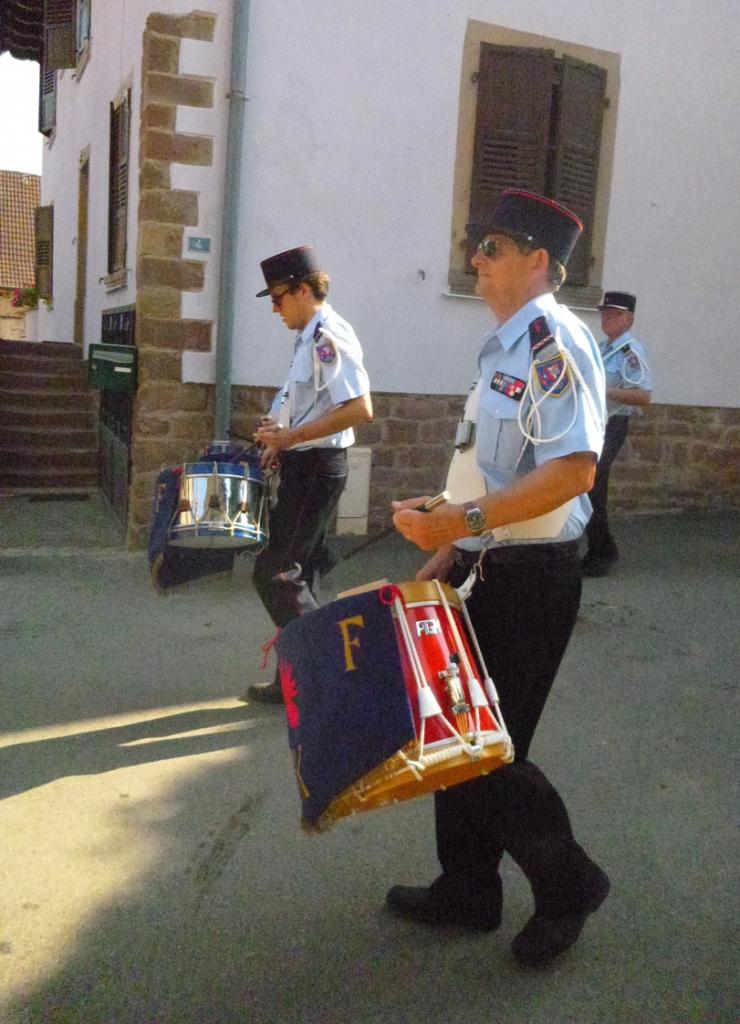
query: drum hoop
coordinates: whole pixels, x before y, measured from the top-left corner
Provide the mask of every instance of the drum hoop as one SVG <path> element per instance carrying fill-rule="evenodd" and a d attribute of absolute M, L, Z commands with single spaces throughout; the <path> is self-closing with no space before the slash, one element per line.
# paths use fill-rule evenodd
<path fill-rule="evenodd" d="M 435 580 L 418 580 L 420 581 L 403 582 L 396 585 L 400 591 L 407 608 L 428 605 L 441 605 L 437 586 L 440 586 L 450 606 L 461 610 L 461 601 L 457 591 L 446 583 L 441 583 Z"/>

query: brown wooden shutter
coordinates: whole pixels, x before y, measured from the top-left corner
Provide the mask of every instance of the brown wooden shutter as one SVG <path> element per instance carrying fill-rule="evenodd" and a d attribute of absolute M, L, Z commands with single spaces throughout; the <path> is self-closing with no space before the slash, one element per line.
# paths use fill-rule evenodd
<path fill-rule="evenodd" d="M 52 299 L 53 273 L 53 206 L 36 207 L 35 216 L 35 236 L 36 288 L 41 298 Z"/>
<path fill-rule="evenodd" d="M 109 273 L 124 269 L 126 265 L 128 198 L 128 164 L 130 109 L 130 95 L 128 91 L 117 108 L 111 103 L 110 122 L 111 126 L 110 139 L 109 235 L 109 254 L 108 267 Z"/>
<path fill-rule="evenodd" d="M 40 69 L 39 86 L 39 132 L 47 136 L 51 135 L 56 123 L 56 71 L 47 69 L 42 62 Z"/>
<path fill-rule="evenodd" d="M 606 85 L 606 70 L 565 56 L 561 63 L 561 75 L 559 97 L 559 115 L 556 131 L 556 141 L 553 164 L 552 197 L 576 213 L 584 221 L 584 230 L 568 262 L 568 284 L 587 285 L 589 277 L 599 158 Z"/>
<path fill-rule="evenodd" d="M 77 58 L 76 33 L 76 0 L 44 0 L 44 59 L 46 66 L 50 69 L 72 68 L 76 66 Z"/>
<path fill-rule="evenodd" d="M 469 222 L 485 227 L 501 191 L 508 187 L 520 187 L 543 193 L 545 185 L 546 159 L 554 78 L 554 52 L 549 50 L 493 46 L 481 43 L 481 50 Z M 471 234 L 470 241 L 478 241 Z"/>

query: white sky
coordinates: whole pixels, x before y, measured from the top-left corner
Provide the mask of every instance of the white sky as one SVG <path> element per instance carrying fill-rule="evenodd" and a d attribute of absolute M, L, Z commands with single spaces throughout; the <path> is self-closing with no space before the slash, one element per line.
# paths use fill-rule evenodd
<path fill-rule="evenodd" d="M 0 170 L 22 171 L 28 173 L 41 174 L 43 136 L 37 131 L 38 117 L 38 93 L 39 65 L 32 61 L 18 61 L 5 52 L 0 58 Z"/>

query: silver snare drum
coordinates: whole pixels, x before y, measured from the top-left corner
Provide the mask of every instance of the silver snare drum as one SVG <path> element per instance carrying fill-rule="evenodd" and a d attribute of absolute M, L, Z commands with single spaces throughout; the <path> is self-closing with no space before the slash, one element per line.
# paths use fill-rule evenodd
<path fill-rule="evenodd" d="M 202 462 L 183 465 L 178 506 L 170 532 L 169 545 L 192 548 L 245 548 L 265 545 L 268 540 L 268 501 L 264 477 L 257 457 L 252 460 L 236 463 Z"/>

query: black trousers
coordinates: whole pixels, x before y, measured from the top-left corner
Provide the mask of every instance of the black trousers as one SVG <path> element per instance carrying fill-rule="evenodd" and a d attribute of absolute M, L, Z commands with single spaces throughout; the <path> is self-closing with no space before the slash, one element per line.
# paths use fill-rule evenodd
<path fill-rule="evenodd" d="M 581 578 L 577 541 L 563 544 L 524 545 L 489 554 L 484 561 L 484 579 L 477 582 L 466 604 L 488 669 L 498 689 L 503 717 L 515 746 L 515 762 L 488 775 L 435 794 L 437 852 L 443 873 L 438 883 L 470 892 L 501 894 L 499 864 L 506 851 L 521 868 L 532 886 L 536 911 L 555 916 L 577 910 L 587 901 L 596 873 L 593 863 L 575 840 L 564 802 L 540 769 L 528 760 L 530 744 L 577 618 L 581 592 Z M 457 565 L 449 582 L 458 586 L 469 570 Z"/>
<path fill-rule="evenodd" d="M 610 469 L 627 436 L 630 416 L 611 416 L 607 423 L 603 450 L 597 465 L 594 485 L 589 495 L 593 510 L 591 518 L 586 529 L 588 544 L 588 553 L 598 557 L 611 557 L 617 554 L 617 546 L 609 530 L 607 505 Z"/>
<path fill-rule="evenodd" d="M 269 523 L 270 535 L 269 543 L 256 558 L 253 577 L 256 589 L 274 624 L 280 628 L 304 612 L 318 607 L 313 583 L 327 560 L 325 541 L 326 530 L 345 484 L 347 475 L 347 455 L 344 449 L 312 448 L 284 453 L 281 457 L 280 479 L 276 504 L 271 511 Z"/>

